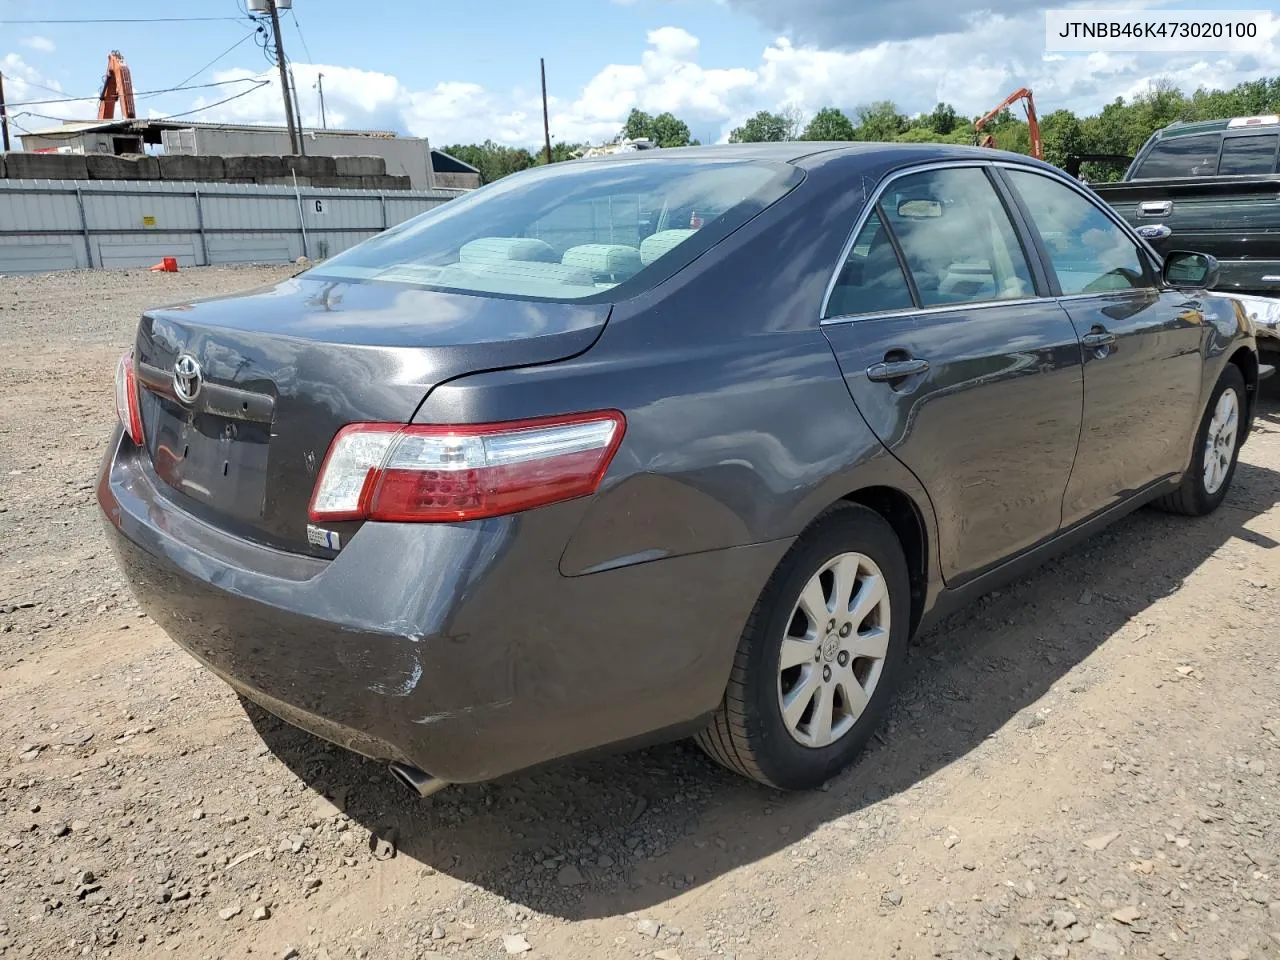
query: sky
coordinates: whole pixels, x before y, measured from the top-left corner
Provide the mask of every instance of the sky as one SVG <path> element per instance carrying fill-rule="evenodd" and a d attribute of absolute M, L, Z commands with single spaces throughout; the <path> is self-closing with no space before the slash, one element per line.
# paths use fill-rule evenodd
<path fill-rule="evenodd" d="M 296 0 L 282 23 L 305 126 L 320 126 L 317 75 L 322 79 L 328 127 L 380 129 L 427 137 L 436 145 L 490 140 L 533 147 L 542 141 L 538 58 L 546 58 L 552 139 L 600 144 L 616 135 L 631 108 L 675 112 L 703 142 L 719 141 L 756 110 L 792 107 L 810 115 L 826 105 L 852 112 L 860 105 L 891 98 L 906 113 L 925 111 L 944 100 L 971 117 L 989 109 L 1020 85 L 1033 88 L 1041 115 L 1063 107 L 1087 114 L 1166 78 L 1189 92 L 1198 86 L 1225 87 L 1263 75 L 1280 75 L 1280 19 L 1272 19 L 1272 41 L 1255 54 L 1119 53 L 1045 54 L 1044 10 L 1071 4 L 1033 0 L 631 0 L 453 0 L 384 0 L 366 4 L 337 0 Z M 207 121 L 284 123 L 276 72 L 259 46 L 241 0 L 0 0 L 0 66 L 16 134 L 71 118 L 92 120 L 109 50 L 120 49 L 130 67 L 140 115 L 159 117 L 180 114 Z M 1261 8 L 1259 0 L 1111 0 L 1086 6 L 1205 10 Z M 92 20 L 107 17 L 139 20 L 126 23 L 20 22 Z M 154 16 L 210 19 L 155 23 Z M 79 102 L 36 102 L 88 96 Z"/>

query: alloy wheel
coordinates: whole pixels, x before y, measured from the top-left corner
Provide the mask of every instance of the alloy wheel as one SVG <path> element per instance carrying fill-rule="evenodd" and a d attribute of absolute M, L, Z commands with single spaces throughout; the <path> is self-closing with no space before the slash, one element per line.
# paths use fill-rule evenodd
<path fill-rule="evenodd" d="M 887 655 L 890 636 L 891 605 L 885 577 L 874 561 L 861 553 L 843 553 L 829 560 L 808 580 L 796 603 L 781 642 L 778 676 L 778 700 L 785 728 L 796 742 L 811 748 L 824 748 L 844 737 L 863 713 L 880 679 Z"/>
<path fill-rule="evenodd" d="M 1226 389 L 1221 394 L 1216 405 L 1205 437 L 1203 479 L 1205 492 L 1211 496 L 1217 493 L 1226 479 L 1235 450 L 1239 421 L 1239 400 L 1235 389 Z"/>

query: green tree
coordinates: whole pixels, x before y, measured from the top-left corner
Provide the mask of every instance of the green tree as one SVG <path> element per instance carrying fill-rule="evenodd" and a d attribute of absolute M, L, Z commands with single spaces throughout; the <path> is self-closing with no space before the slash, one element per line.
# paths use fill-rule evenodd
<path fill-rule="evenodd" d="M 443 148 L 445 152 L 479 169 L 482 184 L 491 183 L 507 175 L 533 166 L 538 162 L 527 148 L 501 145 L 491 140 L 486 140 L 483 144 L 455 145 Z"/>
<path fill-rule="evenodd" d="M 850 141 L 854 139 L 854 130 L 853 125 L 846 115 L 837 108 L 826 107 L 819 110 L 806 126 L 800 139 L 814 141 Z"/>
<path fill-rule="evenodd" d="M 1048 114 L 1041 122 L 1042 142 L 1046 160 L 1050 163 L 1061 167 L 1065 165 L 1069 156 L 1084 153 L 1084 135 L 1082 126 L 1079 120 L 1071 111 L 1063 109 Z"/>
<path fill-rule="evenodd" d="M 691 133 L 687 124 L 669 112 L 664 112 L 654 116 L 633 107 L 621 132 L 621 137 L 629 139 L 649 139 L 662 148 L 680 147 L 691 145 Z"/>
<path fill-rule="evenodd" d="M 888 100 L 861 106 L 856 109 L 857 123 L 854 138 L 861 141 L 890 142 L 909 128 L 909 120 L 900 113 L 894 103 Z"/>
<path fill-rule="evenodd" d="M 790 126 L 788 118 L 781 115 L 761 110 L 751 117 L 741 126 L 733 130 L 729 136 L 729 143 L 766 142 L 782 141 L 787 139 Z"/>
<path fill-rule="evenodd" d="M 648 136 L 661 148 L 681 147 L 690 145 L 691 136 L 690 129 L 684 121 L 678 119 L 671 112 L 664 112 L 654 117 L 651 122 Z"/>
<path fill-rule="evenodd" d="M 559 141 L 552 145 L 552 162 L 557 163 L 573 159 L 575 152 L 582 148 L 580 144 Z M 535 157 L 535 165 L 546 165 L 545 148 L 536 152 Z"/>
<path fill-rule="evenodd" d="M 938 103 L 927 118 L 927 126 L 936 133 L 944 135 L 952 133 L 959 124 L 959 117 L 954 107 L 946 103 Z"/>
<path fill-rule="evenodd" d="M 647 113 L 633 107 L 621 132 L 622 137 L 628 139 L 635 139 L 650 138 L 654 122 L 654 118 Z"/>

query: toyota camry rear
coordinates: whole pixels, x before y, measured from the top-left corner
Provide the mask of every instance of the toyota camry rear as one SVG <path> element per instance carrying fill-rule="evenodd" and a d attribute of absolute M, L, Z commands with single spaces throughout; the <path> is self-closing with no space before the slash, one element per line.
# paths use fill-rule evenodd
<path fill-rule="evenodd" d="M 653 466 L 647 387 L 656 359 L 628 348 L 625 362 L 594 360 L 617 302 L 656 304 L 675 276 L 794 189 L 802 175 L 788 164 L 752 160 L 686 159 L 575 164 L 510 178 L 400 225 L 299 276 L 263 290 L 149 311 L 116 372 L 118 420 L 97 491 L 119 558 L 144 607 L 173 638 L 245 697 L 302 728 L 394 767 L 425 793 L 434 783 L 481 780 L 603 745 L 689 730 L 718 700 L 753 590 L 778 560 L 779 543 L 705 553 L 636 542 L 633 525 L 590 512 L 602 489 L 640 478 L 628 510 L 650 511 L 662 503 L 642 482 Z"/>

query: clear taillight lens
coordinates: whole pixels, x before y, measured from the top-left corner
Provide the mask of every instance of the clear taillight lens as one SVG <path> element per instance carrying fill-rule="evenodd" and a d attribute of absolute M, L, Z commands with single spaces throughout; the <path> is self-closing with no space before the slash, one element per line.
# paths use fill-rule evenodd
<path fill-rule="evenodd" d="M 134 366 L 133 350 L 129 350 L 121 358 L 117 366 L 115 377 L 115 401 L 118 417 L 134 444 L 140 446 L 143 442 L 143 433 L 139 394 Z"/>
<path fill-rule="evenodd" d="M 318 478 L 308 514 L 313 522 L 364 519 L 417 522 L 454 522 L 508 514 L 595 493 L 624 434 L 625 418 L 616 410 L 532 420 L 465 426 L 358 424 L 347 426 L 335 437 Z"/>

